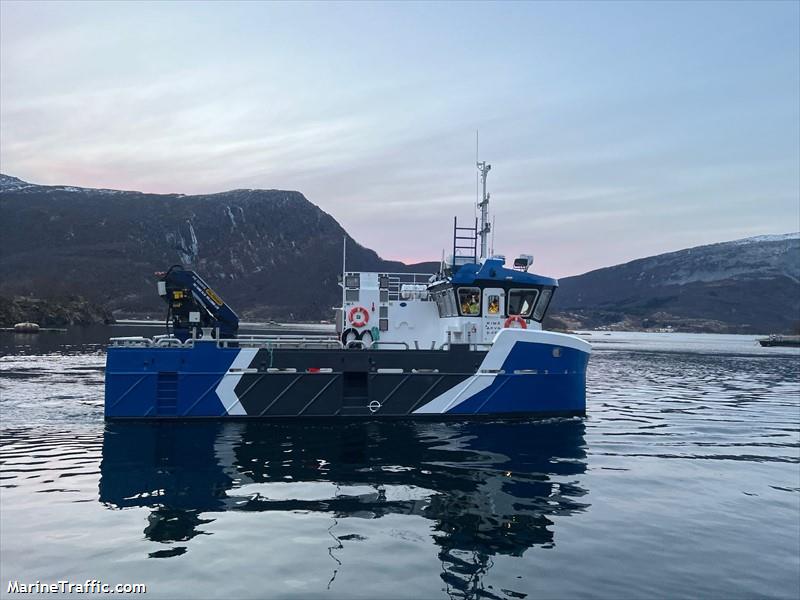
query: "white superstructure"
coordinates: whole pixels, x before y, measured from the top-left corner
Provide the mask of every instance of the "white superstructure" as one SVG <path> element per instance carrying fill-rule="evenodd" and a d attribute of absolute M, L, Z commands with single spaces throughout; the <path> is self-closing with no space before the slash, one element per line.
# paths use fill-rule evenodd
<path fill-rule="evenodd" d="M 353 272 L 346 270 L 343 256 L 342 305 L 337 314 L 337 332 L 346 347 L 425 349 L 440 349 L 455 345 L 464 345 L 474 349 L 491 344 L 500 330 L 510 327 L 539 330 L 553 293 L 558 284 L 556 280 L 527 273 L 533 262 L 532 255 L 521 255 L 513 260 L 513 268 L 506 268 L 503 255 L 489 256 L 488 241 L 491 228 L 488 215 L 489 195 L 486 188 L 486 179 L 491 166 L 484 162 L 477 162 L 482 184 L 480 227 L 476 219 L 474 226 L 460 226 L 454 221 L 453 254 L 438 274 Z"/>

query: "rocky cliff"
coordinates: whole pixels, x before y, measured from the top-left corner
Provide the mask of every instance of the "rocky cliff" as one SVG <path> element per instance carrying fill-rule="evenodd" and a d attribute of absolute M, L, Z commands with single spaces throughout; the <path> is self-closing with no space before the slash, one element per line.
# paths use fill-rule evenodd
<path fill-rule="evenodd" d="M 336 281 L 341 268 L 343 238 L 347 238 L 348 269 L 388 271 L 433 270 L 436 264 L 410 266 L 383 259 L 351 238 L 335 220 L 296 191 L 244 189 L 209 195 L 150 194 L 128 191 L 33 185 L 9 176 L 0 176 L 0 293 L 51 298 L 75 293 L 122 314 L 160 314 L 165 308 L 156 293 L 154 272 L 178 263 L 198 271 L 241 315 L 256 318 L 311 319 L 328 318 L 341 293 Z"/>
<path fill-rule="evenodd" d="M 79 296 L 53 297 L 47 299 L 27 297 L 6 297 L 0 296 L 0 327 L 12 327 L 15 323 L 26 322 L 34 322 L 43 327 L 61 327 L 69 325 L 88 325 L 100 323 L 112 323 L 114 319 L 110 311 L 104 307 L 94 304 Z"/>

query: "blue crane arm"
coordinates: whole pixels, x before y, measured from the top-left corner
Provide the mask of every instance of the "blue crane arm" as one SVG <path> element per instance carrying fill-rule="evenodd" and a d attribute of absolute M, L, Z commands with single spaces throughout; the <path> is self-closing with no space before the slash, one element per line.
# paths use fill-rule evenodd
<path fill-rule="evenodd" d="M 194 331 L 195 337 L 202 337 L 202 328 L 210 328 L 222 338 L 234 338 L 238 331 L 239 317 L 205 281 L 194 271 L 185 269 L 179 265 L 175 265 L 166 272 L 156 274 L 159 278 L 158 292 L 167 303 L 169 308 L 167 320 L 172 326 L 175 336 L 182 340 L 187 340 Z"/>

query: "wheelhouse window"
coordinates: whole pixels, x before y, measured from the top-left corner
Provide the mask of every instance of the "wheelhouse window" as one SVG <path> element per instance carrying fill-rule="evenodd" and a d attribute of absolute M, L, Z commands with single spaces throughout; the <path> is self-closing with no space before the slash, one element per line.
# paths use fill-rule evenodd
<path fill-rule="evenodd" d="M 440 317 L 450 317 L 459 315 L 458 314 L 452 287 L 448 287 L 447 288 L 435 290 L 431 294 L 437 305 L 438 312 Z"/>
<path fill-rule="evenodd" d="M 530 317 L 540 291 L 533 289 L 511 289 L 508 294 L 508 312 L 509 316 L 519 315 L 526 318 Z"/>
<path fill-rule="evenodd" d="M 480 305 L 481 289 L 474 287 L 462 287 L 458 289 L 458 301 L 462 316 L 478 316 L 480 313 Z"/>
<path fill-rule="evenodd" d="M 500 296 L 496 294 L 489 294 L 487 300 L 487 313 L 490 315 L 498 315 L 500 311 Z"/>
<path fill-rule="evenodd" d="M 533 318 L 538 321 L 542 320 L 546 311 L 553 292 L 553 288 L 545 288 L 542 292 L 537 304 L 536 308 L 533 314 Z"/>

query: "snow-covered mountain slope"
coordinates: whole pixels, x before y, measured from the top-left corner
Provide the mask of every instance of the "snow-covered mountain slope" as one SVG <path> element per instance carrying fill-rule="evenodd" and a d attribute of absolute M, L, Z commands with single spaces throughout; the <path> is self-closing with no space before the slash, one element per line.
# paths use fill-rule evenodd
<path fill-rule="evenodd" d="M 680 325 L 688 320 L 707 320 L 716 322 L 711 328 L 716 330 L 764 332 L 790 331 L 800 323 L 800 233 L 755 237 L 701 246 L 637 260 L 561 280 L 561 286 L 552 307 L 563 312 L 581 312 L 589 325 L 609 323 L 629 317 L 653 321 L 654 326 Z"/>

